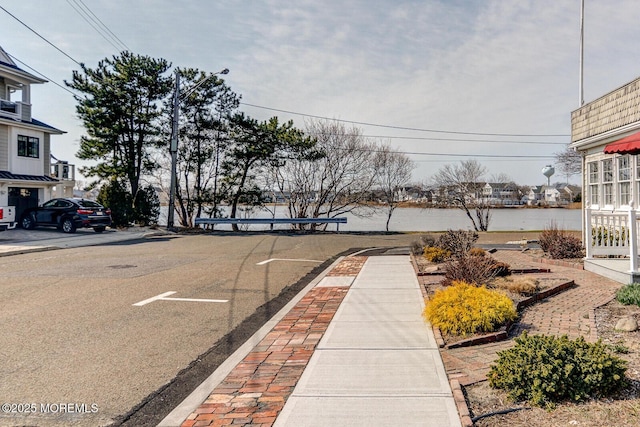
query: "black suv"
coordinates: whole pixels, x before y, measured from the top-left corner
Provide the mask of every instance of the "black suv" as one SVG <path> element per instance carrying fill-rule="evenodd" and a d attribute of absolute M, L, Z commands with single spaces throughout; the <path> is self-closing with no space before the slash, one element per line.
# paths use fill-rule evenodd
<path fill-rule="evenodd" d="M 111 223 L 111 211 L 100 204 L 89 200 L 74 198 L 56 198 L 48 201 L 39 207 L 27 209 L 22 215 L 20 221 L 21 227 L 28 230 L 40 226 L 54 226 L 66 233 L 71 233 L 75 232 L 77 228 L 93 228 L 95 232 L 102 233 Z"/>

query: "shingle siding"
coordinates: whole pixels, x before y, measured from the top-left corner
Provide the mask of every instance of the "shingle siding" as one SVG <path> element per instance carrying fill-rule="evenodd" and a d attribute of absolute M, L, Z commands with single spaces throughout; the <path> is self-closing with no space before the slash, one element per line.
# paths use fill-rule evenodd
<path fill-rule="evenodd" d="M 31 112 L 32 108 L 30 104 L 21 103 L 21 120 L 28 122 L 31 122 Z"/>
<path fill-rule="evenodd" d="M 611 130 L 635 123 L 640 123 L 640 77 L 622 87 L 607 94 L 587 104 L 571 113 L 571 142 L 575 142 L 604 133 Z"/>

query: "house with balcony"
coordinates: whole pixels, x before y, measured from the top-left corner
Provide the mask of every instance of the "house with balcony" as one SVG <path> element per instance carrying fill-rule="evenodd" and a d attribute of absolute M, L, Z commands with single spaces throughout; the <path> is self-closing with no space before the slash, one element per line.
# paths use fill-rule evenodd
<path fill-rule="evenodd" d="M 51 158 L 51 136 L 60 135 L 64 132 L 32 117 L 31 91 L 32 85 L 47 83 L 44 79 L 29 73 L 19 68 L 9 55 L 0 46 L 0 206 L 16 206 L 16 218 L 26 209 L 58 196 L 71 196 L 75 182 L 75 166 Z"/>
<path fill-rule="evenodd" d="M 592 271 L 623 283 L 640 282 L 640 272 L 638 268 L 638 217 L 640 197 L 640 78 L 630 82 L 571 112 L 571 147 L 581 153 L 583 158 L 582 184 L 583 192 L 583 240 L 586 250 L 585 269 Z"/>
<path fill-rule="evenodd" d="M 494 183 L 486 182 L 482 190 L 482 198 L 485 202 L 495 206 L 506 205 L 516 205 L 520 204 L 520 192 L 517 185 L 513 182 L 503 183 Z"/>

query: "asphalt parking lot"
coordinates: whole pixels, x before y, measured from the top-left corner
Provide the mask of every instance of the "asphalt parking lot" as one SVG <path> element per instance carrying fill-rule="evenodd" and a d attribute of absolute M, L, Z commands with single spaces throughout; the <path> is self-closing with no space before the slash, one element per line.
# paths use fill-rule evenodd
<path fill-rule="evenodd" d="M 197 235 L 178 235 L 146 230 L 94 232 L 86 229 L 69 236 L 55 230 L 36 229 L 31 231 L 15 230 L 0 233 L 0 247 L 47 247 L 45 251 L 0 257 L 0 282 L 3 297 L 0 301 L 0 318 L 5 328 L 0 329 L 0 350 L 3 360 L 0 370 L 0 403 L 4 404 L 0 425 L 35 425 L 42 426 L 155 425 L 204 379 L 238 346 L 277 311 L 276 297 L 284 290 L 290 291 L 279 298 L 285 302 L 298 285 L 338 254 L 351 248 L 407 246 L 416 238 L 411 235 L 314 234 L 306 235 L 257 233 Z"/>

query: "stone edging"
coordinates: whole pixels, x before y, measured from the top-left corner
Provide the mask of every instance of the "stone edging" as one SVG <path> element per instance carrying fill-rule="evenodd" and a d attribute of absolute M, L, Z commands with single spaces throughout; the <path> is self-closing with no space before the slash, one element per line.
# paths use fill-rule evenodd
<path fill-rule="evenodd" d="M 451 387 L 454 399 L 459 415 L 460 420 L 463 427 L 473 427 L 473 422 L 471 418 L 469 409 L 461 386 L 458 380 L 454 379 L 450 381 L 450 387 Z"/>
<path fill-rule="evenodd" d="M 532 257 L 531 259 L 535 262 L 546 264 L 554 265 L 564 267 L 572 268 L 582 270 L 584 270 L 584 265 L 579 263 L 570 262 L 562 260 L 556 259 L 540 258 Z"/>
<path fill-rule="evenodd" d="M 485 344 L 504 340 L 508 338 L 508 332 L 514 324 L 508 324 L 499 331 L 460 341 L 444 346 L 444 348 L 449 349 L 471 346 Z M 519 313 L 523 309 L 551 296 L 555 295 L 575 286 L 575 282 L 572 280 L 558 285 L 524 300 L 516 304 L 516 309 Z"/>

